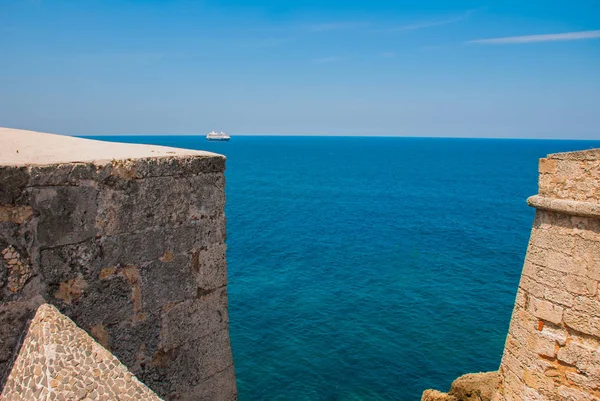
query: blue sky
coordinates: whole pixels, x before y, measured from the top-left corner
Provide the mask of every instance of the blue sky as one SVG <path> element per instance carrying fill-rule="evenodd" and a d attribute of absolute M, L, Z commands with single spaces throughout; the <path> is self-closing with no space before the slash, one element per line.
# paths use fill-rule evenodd
<path fill-rule="evenodd" d="M 73 134 L 201 134 L 216 128 L 235 134 L 454 136 L 463 137 L 600 138 L 600 2 L 596 0 L 546 1 L 378 1 L 374 0 L 316 1 L 118 1 L 0 0 L 0 126 Z"/>

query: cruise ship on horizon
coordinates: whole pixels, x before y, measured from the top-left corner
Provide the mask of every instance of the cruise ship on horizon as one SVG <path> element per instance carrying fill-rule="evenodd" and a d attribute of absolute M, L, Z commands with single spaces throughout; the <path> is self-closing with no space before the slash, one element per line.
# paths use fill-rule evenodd
<path fill-rule="evenodd" d="M 206 139 L 209 141 L 229 141 L 231 137 L 222 131 L 218 132 L 214 131 L 212 131 L 207 134 Z"/>

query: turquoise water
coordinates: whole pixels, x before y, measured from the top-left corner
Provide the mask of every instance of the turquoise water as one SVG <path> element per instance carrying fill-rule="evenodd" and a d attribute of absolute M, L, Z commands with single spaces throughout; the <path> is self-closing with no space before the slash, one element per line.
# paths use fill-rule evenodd
<path fill-rule="evenodd" d="M 537 192 L 537 159 L 553 152 L 600 147 L 600 142 L 467 139 L 280 137 L 235 137 L 228 143 L 206 143 L 202 137 L 138 137 L 110 137 L 118 141 L 152 143 L 213 151 L 227 155 L 227 195 L 229 286 L 231 338 L 241 400 L 418 400 L 426 387 L 446 390 L 453 379 L 464 373 L 498 369 L 534 213 L 524 202 L 527 197 Z"/>

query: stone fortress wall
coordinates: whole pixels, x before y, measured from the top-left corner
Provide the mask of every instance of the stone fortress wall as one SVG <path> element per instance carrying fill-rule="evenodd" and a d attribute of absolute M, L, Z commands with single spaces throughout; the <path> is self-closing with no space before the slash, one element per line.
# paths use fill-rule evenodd
<path fill-rule="evenodd" d="M 30 322 L 40 304 L 51 303 L 112 353 L 142 382 L 166 400 L 228 400 L 236 398 L 236 385 L 229 339 L 227 305 L 227 266 L 225 256 L 225 157 L 216 154 L 154 146 L 117 144 L 0 128 L 0 392 L 16 357 Z"/>
<path fill-rule="evenodd" d="M 428 389 L 423 395 L 423 401 L 600 401 L 600 149 L 554 154 L 539 160 L 539 194 L 528 198 L 528 204 L 537 209 L 499 372 L 466 375 L 456 380 L 448 394 Z"/>
<path fill-rule="evenodd" d="M 600 400 L 600 297 L 599 293 L 600 271 L 600 149 L 578 152 L 554 154 L 540 160 L 539 194 L 528 199 L 529 204 L 537 209 L 500 370 L 501 381 L 499 390 L 493 399 L 499 401 L 526 400 L 562 400 L 577 401 Z"/>

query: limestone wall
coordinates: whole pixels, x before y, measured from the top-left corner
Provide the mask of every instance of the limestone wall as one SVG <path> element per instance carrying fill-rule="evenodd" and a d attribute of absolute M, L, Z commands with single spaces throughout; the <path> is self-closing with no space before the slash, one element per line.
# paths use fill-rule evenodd
<path fill-rule="evenodd" d="M 151 146 L 113 144 L 0 128 L 0 326 L 0 376 L 2 385 L 16 356 L 24 331 L 37 306 L 45 300 L 55 306 L 115 355 L 139 379 L 166 400 L 236 399 L 236 388 L 228 330 L 225 245 L 224 186 L 225 158 L 215 154 Z"/>
<path fill-rule="evenodd" d="M 539 194 L 530 198 L 527 202 L 537 209 L 500 370 L 502 378 L 500 388 L 493 400 L 500 401 L 525 400 L 562 400 L 577 401 L 600 400 L 600 299 L 598 290 L 600 279 L 600 150 L 555 154 L 540 160 Z"/>

